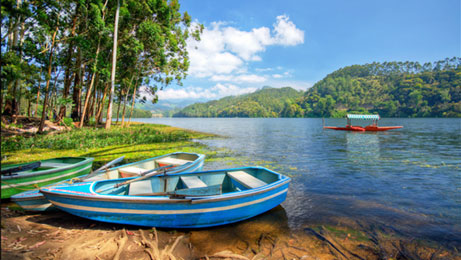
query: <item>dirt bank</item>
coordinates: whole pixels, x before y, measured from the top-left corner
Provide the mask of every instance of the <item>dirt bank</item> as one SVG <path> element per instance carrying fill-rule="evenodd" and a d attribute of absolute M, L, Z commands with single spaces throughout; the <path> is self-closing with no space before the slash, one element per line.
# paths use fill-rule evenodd
<path fill-rule="evenodd" d="M 422 245 L 418 242 L 384 237 L 379 234 L 354 233 L 349 230 L 334 230 L 330 227 L 307 228 L 301 233 L 296 234 L 290 230 L 283 220 L 275 221 L 273 220 L 283 218 L 283 208 L 278 207 L 252 220 L 214 228 L 182 231 L 119 225 L 91 221 L 58 211 L 38 214 L 9 210 L 3 202 L 1 212 L 1 244 L 2 248 L 1 259 L 174 259 L 461 259 L 459 255 L 454 251 Z"/>
<path fill-rule="evenodd" d="M 3 116 L 1 118 L 2 123 L 1 132 L 1 137 L 8 137 L 20 135 L 29 136 L 37 133 L 40 123 L 40 118 L 32 117 L 20 116 L 16 116 L 15 118 Z M 44 131 L 50 133 L 70 130 L 70 128 L 65 126 L 56 124 L 48 120 L 45 120 Z"/>

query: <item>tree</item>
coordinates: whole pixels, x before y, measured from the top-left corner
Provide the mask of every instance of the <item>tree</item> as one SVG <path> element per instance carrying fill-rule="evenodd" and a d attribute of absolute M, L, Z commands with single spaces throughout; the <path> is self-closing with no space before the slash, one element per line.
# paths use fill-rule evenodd
<path fill-rule="evenodd" d="M 109 94 L 109 100 L 107 112 L 106 122 L 105 127 L 106 129 L 110 129 L 112 118 L 112 102 L 114 94 L 115 84 L 116 61 L 117 57 L 117 42 L 118 30 L 118 26 L 120 7 L 120 0 L 117 0 L 117 7 L 115 17 L 114 33 L 113 50 L 112 63 L 111 82 L 111 86 Z"/>

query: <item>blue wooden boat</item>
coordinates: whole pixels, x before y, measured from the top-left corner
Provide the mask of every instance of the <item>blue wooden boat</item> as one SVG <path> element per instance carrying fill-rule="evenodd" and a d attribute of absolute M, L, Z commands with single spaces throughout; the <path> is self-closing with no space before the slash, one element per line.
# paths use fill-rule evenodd
<path fill-rule="evenodd" d="M 100 180 L 115 179 L 137 176 L 148 170 L 156 169 L 163 170 L 170 174 L 188 172 L 201 171 L 204 163 L 205 155 L 194 153 L 176 152 L 136 162 L 127 164 L 111 168 L 102 172 L 97 172 L 82 177 L 66 180 L 45 187 L 52 187 L 57 185 L 72 184 L 84 181 L 85 182 L 92 182 Z M 11 197 L 11 200 L 24 209 L 30 211 L 43 211 L 53 209 L 52 205 L 43 195 L 38 189 L 20 193 Z"/>
<path fill-rule="evenodd" d="M 45 188 L 40 190 L 52 204 L 62 210 L 74 215 L 94 220 L 112 223 L 127 224 L 152 227 L 175 228 L 196 228 L 222 225 L 239 221 L 250 218 L 274 208 L 285 200 L 289 186 L 290 178 L 262 167 L 245 167 L 232 169 L 180 174 L 163 174 L 143 179 L 130 178 L 114 180 L 106 180 Z"/>

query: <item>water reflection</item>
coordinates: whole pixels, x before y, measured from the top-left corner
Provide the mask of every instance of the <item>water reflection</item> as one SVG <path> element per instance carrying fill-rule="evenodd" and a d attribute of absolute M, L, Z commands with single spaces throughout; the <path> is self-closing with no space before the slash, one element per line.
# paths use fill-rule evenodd
<path fill-rule="evenodd" d="M 346 132 L 347 148 L 347 155 L 350 161 L 354 163 L 365 164 L 376 164 L 380 157 L 380 145 L 379 140 L 378 133 L 371 133 L 363 132 L 365 133 L 353 132 Z"/>

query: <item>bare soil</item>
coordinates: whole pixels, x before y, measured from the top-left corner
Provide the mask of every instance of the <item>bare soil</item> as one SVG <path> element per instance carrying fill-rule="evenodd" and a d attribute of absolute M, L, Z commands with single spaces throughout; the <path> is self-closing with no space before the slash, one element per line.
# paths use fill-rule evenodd
<path fill-rule="evenodd" d="M 325 228 L 307 228 L 301 233 L 295 235 L 283 221 L 274 221 L 282 210 L 278 207 L 267 213 L 250 220 L 215 228 L 191 230 L 174 230 L 149 228 L 97 222 L 81 218 L 59 211 L 40 213 L 29 213 L 8 209 L 9 204 L 2 203 L 1 214 L 1 259 L 170 259 L 305 259 L 461 259 L 460 255 L 456 251 L 424 245 L 415 241 L 384 237 L 378 234 L 368 234 L 365 238 L 353 233 L 344 232 L 339 234 Z"/>
<path fill-rule="evenodd" d="M 1 119 L 2 123 L 1 132 L 1 137 L 10 137 L 20 135 L 28 136 L 36 134 L 38 130 L 40 122 L 40 118 L 32 117 L 21 116 L 11 117 L 2 116 Z M 70 130 L 70 128 L 68 127 L 56 124 L 48 120 L 45 120 L 45 124 L 44 131 L 48 133 L 53 133 L 57 132 Z"/>

